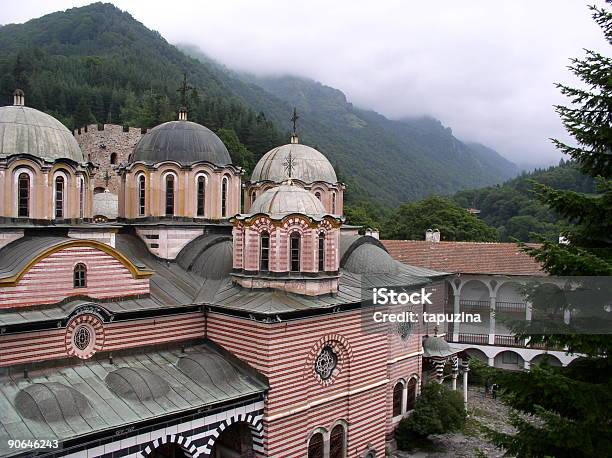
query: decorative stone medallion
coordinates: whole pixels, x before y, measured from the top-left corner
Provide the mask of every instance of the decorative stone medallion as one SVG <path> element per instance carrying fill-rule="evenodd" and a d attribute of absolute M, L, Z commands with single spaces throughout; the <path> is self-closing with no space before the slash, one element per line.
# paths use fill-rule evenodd
<path fill-rule="evenodd" d="M 333 372 L 337 365 L 338 357 L 330 346 L 324 346 L 315 361 L 315 371 L 319 376 L 323 380 L 328 380 L 332 376 Z"/>
<path fill-rule="evenodd" d="M 69 356 L 75 356 L 81 359 L 87 359 L 103 348 L 104 340 L 104 330 L 102 322 L 97 316 L 85 313 L 78 315 L 69 322 L 66 329 L 65 339 L 66 351 Z"/>

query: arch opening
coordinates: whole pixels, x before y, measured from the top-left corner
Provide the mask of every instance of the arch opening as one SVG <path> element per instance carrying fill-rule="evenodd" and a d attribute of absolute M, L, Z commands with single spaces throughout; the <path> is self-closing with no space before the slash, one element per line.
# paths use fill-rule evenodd
<path fill-rule="evenodd" d="M 245 422 L 236 422 L 225 428 L 221 434 L 217 438 L 212 448 L 210 455 L 211 458 L 251 458 L 256 456 L 253 448 L 253 436 L 249 425 Z"/>
<path fill-rule="evenodd" d="M 154 449 L 148 458 L 190 458 L 191 454 L 186 453 L 181 446 L 175 443 L 165 443 Z"/>

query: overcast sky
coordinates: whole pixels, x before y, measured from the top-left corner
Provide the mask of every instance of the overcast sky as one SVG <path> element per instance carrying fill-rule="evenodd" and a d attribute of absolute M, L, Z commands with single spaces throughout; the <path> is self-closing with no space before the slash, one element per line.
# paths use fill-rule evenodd
<path fill-rule="evenodd" d="M 561 156 L 550 144 L 548 137 L 564 137 L 564 131 L 551 105 L 564 102 L 553 82 L 574 82 L 566 68 L 569 58 L 583 55 L 583 47 L 609 53 L 609 48 L 585 5 L 604 1 L 561 0 L 405 1 L 370 0 L 366 1 L 248 1 L 161 1 L 113 0 L 114 4 L 130 13 L 148 27 L 157 30 L 171 43 L 194 43 L 212 57 L 231 68 L 261 74 L 291 74 L 308 77 L 342 90 L 355 105 L 373 109 L 391 118 L 428 114 L 439 119 L 461 139 L 485 143 L 517 163 L 556 163 Z M 0 23 L 23 22 L 50 12 L 91 3 L 87 1 L 68 1 L 20 0 L 17 7 L 3 7 L 0 12 Z"/>

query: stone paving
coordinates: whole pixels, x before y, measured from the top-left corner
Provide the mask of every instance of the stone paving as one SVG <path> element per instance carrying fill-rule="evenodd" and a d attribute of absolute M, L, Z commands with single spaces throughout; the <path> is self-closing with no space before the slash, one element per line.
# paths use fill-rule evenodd
<path fill-rule="evenodd" d="M 479 429 L 479 424 L 501 432 L 512 433 L 513 429 L 508 423 L 508 408 L 498 400 L 493 400 L 490 396 L 484 397 L 484 389 L 480 387 L 470 387 L 468 393 L 468 406 L 469 418 L 464 432 L 430 436 L 432 444 L 425 450 L 414 450 L 410 452 L 397 451 L 389 455 L 394 458 L 440 458 L 463 457 L 470 458 L 477 457 L 498 458 L 504 456 L 504 452 L 490 443 Z"/>

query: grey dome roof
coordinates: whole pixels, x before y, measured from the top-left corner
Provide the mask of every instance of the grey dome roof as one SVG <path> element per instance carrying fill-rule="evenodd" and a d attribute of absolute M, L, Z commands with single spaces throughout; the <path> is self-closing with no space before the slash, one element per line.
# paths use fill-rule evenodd
<path fill-rule="evenodd" d="M 307 183 L 312 183 L 318 181 L 333 183 L 338 182 L 334 169 L 329 161 L 322 153 L 311 147 L 301 144 L 296 143 L 294 144 L 288 144 L 277 147 L 268 152 L 259 160 L 254 169 L 251 178 L 251 182 L 270 181 L 280 183 L 290 178 L 287 173 L 285 163 L 290 153 L 292 157 L 294 164 L 291 178 Z"/>
<path fill-rule="evenodd" d="M 108 374 L 105 378 L 105 382 L 111 390 L 120 396 L 129 399 L 143 402 L 144 401 L 155 400 L 166 395 L 169 391 L 170 387 L 168 383 L 158 375 L 144 369 L 128 367 L 121 367 Z"/>
<path fill-rule="evenodd" d="M 216 134 L 206 127 L 196 123 L 187 121 L 170 121 L 157 126 L 146 133 L 136 145 L 130 159 L 131 162 L 142 161 L 149 163 L 156 163 L 164 161 L 175 161 L 183 165 L 187 165 L 201 161 L 206 161 L 218 165 L 227 165 L 232 164 L 230 155 L 226 147 Z"/>
<path fill-rule="evenodd" d="M 5 106 L 0 108 L 0 159 L 17 154 L 29 154 L 52 162 L 58 159 L 69 159 L 81 163 L 85 162 L 83 154 L 76 140 L 72 134 L 60 121 L 49 115 L 33 108 L 22 106 Z"/>
<path fill-rule="evenodd" d="M 205 249 L 193 262 L 189 267 L 189 270 L 205 278 L 218 279 L 228 277 L 232 269 L 233 264 L 232 249 L 232 241 L 222 241 Z"/>
<path fill-rule="evenodd" d="M 343 267 L 350 272 L 358 274 L 390 274 L 399 272 L 399 264 L 385 250 L 380 247 L 370 243 L 364 243 L 353 250 L 346 261 Z"/>
<path fill-rule="evenodd" d="M 312 193 L 299 186 L 288 184 L 283 184 L 269 189 L 256 198 L 250 209 L 250 214 L 264 213 L 274 217 L 282 217 L 289 214 L 295 213 L 299 213 L 311 216 L 321 216 L 327 213 L 321 201 Z"/>
<path fill-rule="evenodd" d="M 212 353 L 205 354 L 199 353 L 180 357 L 177 363 L 179 369 L 193 380 L 205 385 L 211 384 L 220 387 L 230 385 L 240 379 L 239 374 L 235 368 L 226 360 L 220 356 Z"/>
<path fill-rule="evenodd" d="M 15 399 L 15 405 L 20 414 L 27 418 L 41 422 L 55 422 L 69 420 L 70 418 L 87 416 L 91 410 L 91 406 L 83 394 L 73 388 L 58 382 L 48 382 L 44 383 L 35 383 L 27 386 L 18 393 Z"/>
<path fill-rule="evenodd" d="M 436 336 L 427 336 L 423 341 L 423 351 L 425 357 L 439 357 L 444 358 L 453 354 L 456 353 L 451 349 L 449 344 L 443 338 Z"/>

